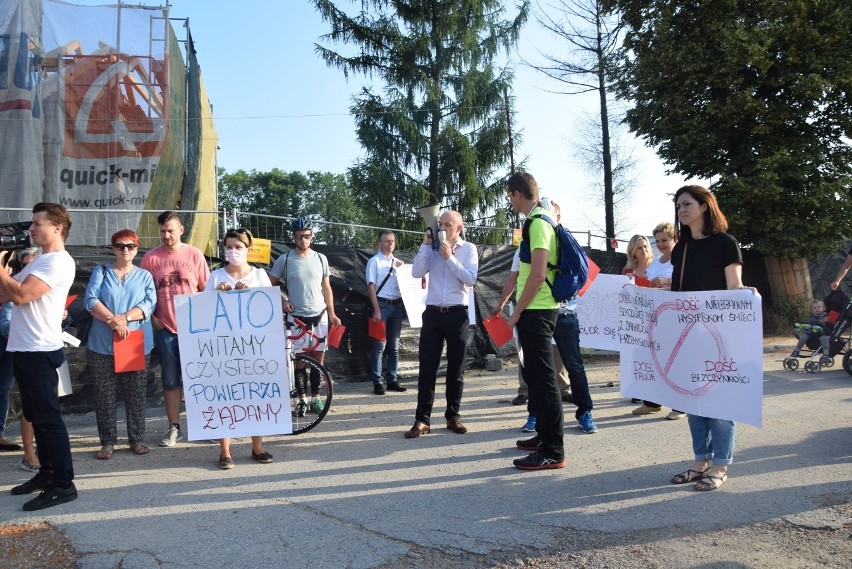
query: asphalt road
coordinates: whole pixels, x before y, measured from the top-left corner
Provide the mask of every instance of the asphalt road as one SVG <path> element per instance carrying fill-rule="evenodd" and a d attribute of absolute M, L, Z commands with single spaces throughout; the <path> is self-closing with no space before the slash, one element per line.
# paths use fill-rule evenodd
<path fill-rule="evenodd" d="M 263 567 L 288 563 L 319 567 L 438 566 L 513 565 L 552 551 L 566 531 L 593 533 L 601 543 L 620 543 L 658 530 L 675 537 L 736 528 L 783 519 L 809 528 L 843 528 L 852 524 L 835 506 L 852 504 L 852 438 L 850 432 L 852 377 L 837 367 L 816 375 L 781 370 L 781 353 L 767 353 L 765 363 L 764 428 L 738 425 L 735 458 L 728 482 L 717 492 L 703 493 L 667 482 L 692 461 L 687 421 L 666 421 L 664 414 L 640 417 L 630 414 L 633 405 L 618 394 L 618 361 L 604 360 L 588 365 L 599 433 L 589 436 L 576 429 L 571 405 L 566 407 L 566 469 L 526 473 L 512 468 L 511 460 L 523 454 L 513 448 L 526 410 L 509 404 L 516 388 L 516 369 L 468 372 L 461 416 L 471 432 L 460 436 L 443 428 L 441 404 L 436 406 L 434 433 L 411 441 L 401 436 L 412 424 L 417 390 L 373 396 L 370 383 L 337 382 L 333 408 L 319 427 L 306 435 L 270 437 L 265 444 L 276 462 L 264 466 L 251 461 L 249 440 L 236 441 L 231 449 L 237 466 L 228 472 L 217 469 L 218 446 L 207 442 L 184 442 L 137 457 L 121 446 L 111 461 L 96 460 L 97 440 L 94 414 L 67 417 L 74 456 L 79 500 L 30 515 L 19 508 L 29 498 L 9 495 L 9 489 L 28 477 L 16 468 L 20 456 L 0 453 L 0 519 L 9 524 L 46 520 L 63 530 L 80 556 L 79 568 L 126 568 Z M 148 442 L 156 445 L 167 425 L 159 409 L 149 410 Z"/>

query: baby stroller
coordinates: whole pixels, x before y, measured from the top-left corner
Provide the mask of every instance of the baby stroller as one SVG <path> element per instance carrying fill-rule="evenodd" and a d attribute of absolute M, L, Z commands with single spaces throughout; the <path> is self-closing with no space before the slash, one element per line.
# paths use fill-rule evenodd
<path fill-rule="evenodd" d="M 835 356 L 843 356 L 843 366 L 845 371 L 852 376 L 852 353 L 847 348 L 850 342 L 850 333 L 852 333 L 852 303 L 842 291 L 838 290 L 828 295 L 823 301 L 827 311 L 827 326 L 823 329 L 806 325 L 796 325 L 797 332 L 811 332 L 805 345 L 808 350 L 801 350 L 797 357 L 788 357 L 783 360 L 784 369 L 795 370 L 799 367 L 798 357 L 807 359 L 803 367 L 809 373 L 819 373 L 823 367 L 833 367 Z M 824 354 L 819 337 L 824 334 L 829 334 L 829 352 Z"/>

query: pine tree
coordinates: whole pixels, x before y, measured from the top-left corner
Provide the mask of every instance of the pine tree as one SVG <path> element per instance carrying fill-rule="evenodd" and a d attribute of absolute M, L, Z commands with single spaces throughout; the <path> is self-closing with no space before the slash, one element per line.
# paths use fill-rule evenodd
<path fill-rule="evenodd" d="M 499 0 L 360 0 L 360 10 L 352 16 L 329 0 L 312 0 L 324 19 L 331 25 L 331 30 L 323 39 L 336 44 L 354 44 L 358 52 L 347 56 L 317 43 L 316 51 L 330 66 L 341 69 L 346 74 L 360 74 L 383 81 L 380 90 L 367 86 L 355 97 L 351 109 L 355 119 L 358 138 L 366 154 L 350 171 L 353 187 L 366 211 L 383 224 L 420 229 L 421 224 L 413 208 L 435 202 L 461 211 L 467 218 L 492 212 L 503 199 L 509 151 L 504 92 L 513 79 L 509 69 L 497 67 L 495 59 L 513 47 L 530 10 L 528 0 L 520 0 L 514 18 L 505 19 L 504 3 Z"/>

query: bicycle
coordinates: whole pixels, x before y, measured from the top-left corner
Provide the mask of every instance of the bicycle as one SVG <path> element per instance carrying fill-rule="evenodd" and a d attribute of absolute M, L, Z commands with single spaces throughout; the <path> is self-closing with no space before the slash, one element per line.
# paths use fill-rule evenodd
<path fill-rule="evenodd" d="M 331 378 L 326 368 L 315 359 L 302 353 L 308 351 L 312 351 L 327 339 L 319 337 L 312 329 L 312 327 L 296 317 L 289 318 L 285 316 L 285 325 L 287 345 L 291 364 L 289 368 L 289 380 L 293 435 L 305 433 L 318 425 L 328 412 L 332 402 L 333 391 Z M 311 388 L 311 402 L 308 402 L 306 390 L 309 384 Z M 320 405 L 314 404 L 314 397 L 319 401 Z"/>

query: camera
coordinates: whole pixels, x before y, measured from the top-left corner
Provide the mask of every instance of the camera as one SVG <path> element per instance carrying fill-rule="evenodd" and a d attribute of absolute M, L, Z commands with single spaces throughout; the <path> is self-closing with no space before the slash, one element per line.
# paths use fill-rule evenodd
<path fill-rule="evenodd" d="M 32 222 L 18 222 L 16 223 L 0 224 L 0 250 L 11 251 L 23 250 L 31 246 L 30 234 L 28 230 Z"/>

